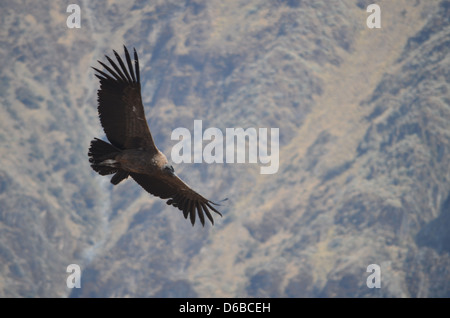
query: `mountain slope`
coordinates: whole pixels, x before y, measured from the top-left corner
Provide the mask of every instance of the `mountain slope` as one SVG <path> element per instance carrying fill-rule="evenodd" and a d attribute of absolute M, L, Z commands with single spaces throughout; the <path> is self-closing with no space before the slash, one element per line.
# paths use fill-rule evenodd
<path fill-rule="evenodd" d="M 22 297 L 449 297 L 449 250 L 450 191 L 448 170 L 450 109 L 449 86 L 449 2 L 380 1 L 382 29 L 368 29 L 366 23 L 368 1 L 277 1 L 197 1 L 113 2 L 82 3 L 82 29 L 66 29 L 66 5 L 55 6 L 48 1 L 30 10 L 30 3 L 8 3 L 0 14 L 3 23 L 0 61 L 5 65 L 0 76 L 0 162 L 0 296 Z M 87 148 L 92 137 L 104 137 L 96 113 L 97 82 L 90 67 L 114 49 L 121 53 L 123 44 L 137 49 L 140 58 L 143 98 L 148 121 L 157 144 L 169 158 L 176 141 L 169 139 L 174 128 L 185 127 L 193 131 L 194 120 L 202 120 L 203 128 L 216 127 L 225 133 L 226 128 L 280 128 L 280 165 L 277 174 L 260 175 L 260 164 L 174 164 L 177 173 L 202 194 L 216 201 L 227 197 L 214 227 L 191 226 L 178 210 L 149 195 L 130 179 L 113 188 L 107 177 L 97 176 L 88 165 Z M 81 289 L 66 288 L 66 267 L 74 262 L 82 268 Z M 366 287 L 369 264 L 381 265 L 382 283 L 380 290 Z"/>

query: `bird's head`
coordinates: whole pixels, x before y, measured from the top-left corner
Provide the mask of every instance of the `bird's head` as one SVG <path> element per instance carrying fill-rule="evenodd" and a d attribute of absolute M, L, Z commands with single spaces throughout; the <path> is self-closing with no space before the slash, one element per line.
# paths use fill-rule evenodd
<path fill-rule="evenodd" d="M 169 164 L 165 164 L 163 167 L 163 172 L 170 175 L 175 175 L 173 166 Z"/>

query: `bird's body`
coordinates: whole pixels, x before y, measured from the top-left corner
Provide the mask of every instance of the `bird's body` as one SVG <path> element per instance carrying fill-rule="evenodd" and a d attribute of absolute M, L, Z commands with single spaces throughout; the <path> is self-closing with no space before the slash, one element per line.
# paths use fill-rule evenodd
<path fill-rule="evenodd" d="M 112 67 L 98 61 L 110 74 L 95 68 L 97 72 L 96 77 L 100 78 L 100 88 L 98 92 L 98 108 L 101 124 L 110 143 L 96 138 L 91 143 L 88 154 L 91 167 L 101 175 L 115 174 L 110 181 L 114 186 L 130 176 L 148 192 L 163 199 L 168 199 L 167 204 L 175 206 L 182 211 L 185 218 L 189 216 L 193 226 L 197 214 L 203 226 L 205 222 L 204 214 L 214 224 L 210 210 L 221 215 L 214 207 L 215 203 L 205 198 L 193 190 L 176 175 L 173 168 L 169 163 L 166 157 L 155 145 L 147 123 L 141 97 L 140 74 L 138 58 L 136 51 L 134 51 L 134 69 L 128 50 L 124 46 L 127 67 L 117 53 L 113 51 L 119 65 L 106 56 Z"/>
<path fill-rule="evenodd" d="M 129 172 L 146 174 L 150 175 L 154 175 L 160 173 L 161 171 L 160 167 L 168 165 L 168 161 L 165 155 L 159 151 L 156 153 L 150 152 L 144 149 L 127 149 L 120 152 L 115 158 L 118 164 L 121 169 Z"/>

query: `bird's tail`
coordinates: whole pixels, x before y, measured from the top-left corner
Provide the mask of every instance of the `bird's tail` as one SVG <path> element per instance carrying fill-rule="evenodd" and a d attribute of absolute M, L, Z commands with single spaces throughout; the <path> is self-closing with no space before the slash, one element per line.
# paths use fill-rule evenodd
<path fill-rule="evenodd" d="M 114 158 L 122 151 L 109 143 L 99 139 L 95 138 L 91 142 L 88 154 L 92 169 L 97 172 L 101 175 L 107 175 L 115 173 L 110 182 L 115 185 L 119 183 L 128 177 L 129 173 L 121 169 L 120 168 L 120 164 Z"/>

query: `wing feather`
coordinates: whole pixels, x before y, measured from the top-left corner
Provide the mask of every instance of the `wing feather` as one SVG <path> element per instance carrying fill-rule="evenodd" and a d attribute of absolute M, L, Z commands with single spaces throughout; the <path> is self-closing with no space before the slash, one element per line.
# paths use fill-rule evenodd
<path fill-rule="evenodd" d="M 133 83 L 134 82 L 136 82 L 136 78 L 135 77 L 133 68 L 130 56 L 128 51 L 124 45 L 124 47 L 126 60 L 127 62 L 129 71 L 131 75 Z"/>
<path fill-rule="evenodd" d="M 136 78 L 139 83 L 140 81 L 140 75 L 139 62 L 136 50 L 135 49 L 134 47 L 134 58 L 135 66 Z"/>
<path fill-rule="evenodd" d="M 200 202 L 196 201 L 196 205 L 198 213 L 199 218 L 202 225 L 204 226 L 205 222 L 205 218 L 204 217 L 202 205 L 201 206 Z M 194 214 L 196 213 L 191 213 Z"/>
<path fill-rule="evenodd" d="M 205 203 L 207 204 L 203 206 L 204 211 L 207 217 L 210 221 L 213 225 L 214 223 L 213 218 L 209 210 L 208 209 L 208 203 Z"/>
<path fill-rule="evenodd" d="M 121 70 L 111 58 L 106 55 L 105 56 L 106 58 L 111 65 L 119 76 L 120 78 L 123 82 L 127 82 L 127 79 L 123 72 Z M 99 63 L 105 67 L 106 68 L 104 64 L 99 61 Z"/>
<path fill-rule="evenodd" d="M 119 64 L 122 69 L 123 70 L 128 82 L 132 82 L 132 80 L 123 61 L 118 53 L 114 50 L 113 51 L 113 52 Z"/>
<path fill-rule="evenodd" d="M 91 67 L 100 74 L 103 76 L 100 76 L 97 74 L 94 75 L 102 81 L 103 80 L 107 80 L 114 81 L 114 79 L 108 74 L 94 67 Z"/>
<path fill-rule="evenodd" d="M 121 81 L 121 77 L 114 71 L 108 66 L 102 62 L 100 61 L 97 62 L 104 67 L 112 76 L 114 80 L 119 82 Z"/>

